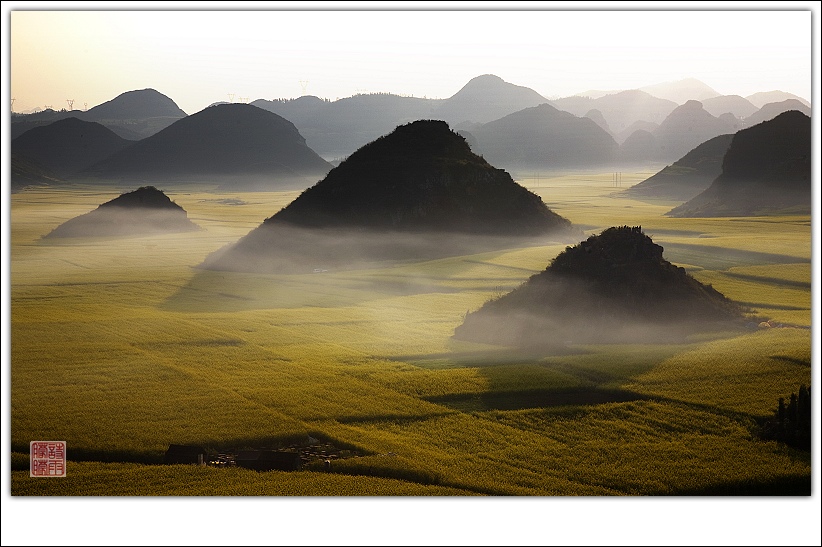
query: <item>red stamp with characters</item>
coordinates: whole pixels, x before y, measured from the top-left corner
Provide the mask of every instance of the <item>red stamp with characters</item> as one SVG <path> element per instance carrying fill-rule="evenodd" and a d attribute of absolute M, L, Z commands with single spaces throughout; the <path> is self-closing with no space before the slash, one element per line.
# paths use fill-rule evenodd
<path fill-rule="evenodd" d="M 66 477 L 66 443 L 63 441 L 30 441 L 30 477 Z"/>

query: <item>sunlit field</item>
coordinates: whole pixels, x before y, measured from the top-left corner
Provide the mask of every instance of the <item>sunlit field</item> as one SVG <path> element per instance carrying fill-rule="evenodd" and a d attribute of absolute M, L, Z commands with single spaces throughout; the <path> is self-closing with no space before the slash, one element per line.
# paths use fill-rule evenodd
<path fill-rule="evenodd" d="M 773 416 L 779 400 L 811 382 L 811 217 L 672 219 L 664 214 L 678 203 L 624 199 L 616 194 L 652 173 L 624 173 L 617 188 L 610 173 L 520 179 L 553 209 L 592 235 L 614 225 L 638 226 L 664 248 L 664 257 L 751 310 L 757 320 L 748 332 L 698 335 L 681 344 L 572 345 L 556 353 L 528 353 L 514 349 L 451 340 L 454 328 L 488 299 L 506 293 L 546 267 L 567 244 L 549 240 L 540 245 L 421 262 L 411 260 L 368 270 L 328 271 L 320 264 L 302 274 L 272 275 L 207 271 L 196 268 L 210 253 L 242 237 L 296 197 L 299 193 L 215 193 L 208 187 L 162 188 L 203 230 L 176 235 L 40 240 L 57 225 L 133 188 L 80 187 L 30 190 L 11 195 L 11 438 L 13 495 L 88 495 L 455 496 L 478 495 L 555 496 L 811 494 L 811 454 L 757 436 L 760 421 Z M 212 451 L 283 446 L 310 436 L 356 452 L 326 469 L 314 466 L 291 472 L 160 465 L 169 444 L 199 444 Z M 29 478 L 27 451 L 33 440 L 66 440 L 69 460 L 65 479 Z"/>

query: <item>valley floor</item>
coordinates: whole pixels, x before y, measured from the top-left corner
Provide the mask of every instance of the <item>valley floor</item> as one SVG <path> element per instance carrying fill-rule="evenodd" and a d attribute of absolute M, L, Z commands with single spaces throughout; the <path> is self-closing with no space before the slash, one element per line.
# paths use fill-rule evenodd
<path fill-rule="evenodd" d="M 566 244 L 558 241 L 423 262 L 411 260 L 362 270 L 336 271 L 321 264 L 302 274 L 268 275 L 208 271 L 196 268 L 208 254 L 238 239 L 295 198 L 297 193 L 213 193 L 209 187 L 162 188 L 203 230 L 178 235 L 45 241 L 40 238 L 64 221 L 88 211 L 126 190 L 101 187 L 33 189 L 11 195 L 11 493 L 15 496 L 754 496 L 808 496 L 811 492 L 811 454 L 759 436 L 761 423 L 774 415 L 779 401 L 811 383 L 811 217 L 672 219 L 663 215 L 676 204 L 620 198 L 611 173 L 520 180 L 589 236 L 611 226 L 638 226 L 664 249 L 664 257 L 771 322 L 767 327 L 693 337 L 683 344 L 569 345 L 558 352 L 538 353 L 456 341 L 450 337 L 465 315 L 545 268 Z M 159 465 L 169 444 L 201 445 L 214 453 L 231 449 L 276 448 L 310 436 L 356 452 L 359 456 L 333 462 L 330 469 L 308 468 L 294 472 Z M 28 446 L 35 439 L 67 442 L 67 477 L 49 480 L 28 477 Z M 644 179 L 648 173 L 625 174 L 621 189 Z"/>

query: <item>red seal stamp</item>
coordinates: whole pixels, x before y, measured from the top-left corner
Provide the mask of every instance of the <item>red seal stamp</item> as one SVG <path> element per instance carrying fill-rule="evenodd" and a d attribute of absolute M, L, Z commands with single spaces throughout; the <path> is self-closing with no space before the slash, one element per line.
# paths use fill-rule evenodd
<path fill-rule="evenodd" d="M 66 477 L 66 443 L 63 441 L 30 441 L 30 477 Z"/>

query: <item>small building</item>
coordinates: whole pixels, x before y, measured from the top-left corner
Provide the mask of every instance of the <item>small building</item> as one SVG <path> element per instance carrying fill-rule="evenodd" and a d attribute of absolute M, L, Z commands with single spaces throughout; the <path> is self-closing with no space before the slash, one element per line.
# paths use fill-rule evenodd
<path fill-rule="evenodd" d="M 165 454 L 164 459 L 164 464 L 198 464 L 202 465 L 206 460 L 206 452 L 204 448 L 198 446 L 171 444 Z"/>
<path fill-rule="evenodd" d="M 279 470 L 286 471 L 292 471 L 300 469 L 302 462 L 299 452 L 292 452 L 269 450 L 246 450 L 237 453 L 234 459 L 236 466 L 261 471 Z"/>

